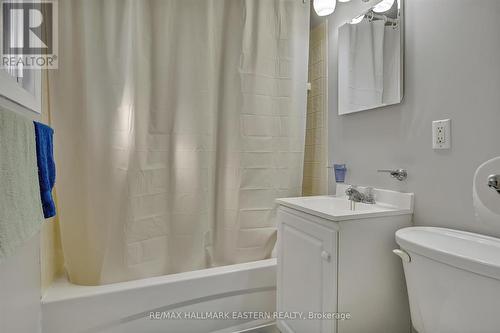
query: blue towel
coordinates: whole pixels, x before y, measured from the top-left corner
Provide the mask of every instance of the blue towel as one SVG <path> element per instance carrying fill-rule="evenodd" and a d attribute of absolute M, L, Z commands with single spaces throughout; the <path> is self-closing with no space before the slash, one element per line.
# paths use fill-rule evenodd
<path fill-rule="evenodd" d="M 49 218 L 56 215 L 56 207 L 52 196 L 52 192 L 55 182 L 56 173 L 55 164 L 53 156 L 53 129 L 43 124 L 34 121 L 36 143 L 36 147 L 38 170 L 40 192 L 44 217 Z"/>

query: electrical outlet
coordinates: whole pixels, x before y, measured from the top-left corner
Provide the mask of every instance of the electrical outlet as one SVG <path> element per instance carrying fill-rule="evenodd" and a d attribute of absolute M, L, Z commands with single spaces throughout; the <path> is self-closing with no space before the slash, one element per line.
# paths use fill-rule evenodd
<path fill-rule="evenodd" d="M 432 122 L 432 131 L 433 149 L 451 149 L 451 128 L 450 123 L 451 123 L 450 119 L 445 119 L 443 120 L 437 120 Z"/>

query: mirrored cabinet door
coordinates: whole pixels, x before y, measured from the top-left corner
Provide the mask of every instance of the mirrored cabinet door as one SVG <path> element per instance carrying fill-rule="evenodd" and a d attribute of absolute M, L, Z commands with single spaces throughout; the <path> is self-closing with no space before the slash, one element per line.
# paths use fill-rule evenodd
<path fill-rule="evenodd" d="M 403 13 L 403 0 L 385 0 L 365 12 L 361 13 L 349 22 L 338 28 L 338 98 L 339 115 L 372 109 L 402 102 L 403 92 L 403 40 L 404 36 Z"/>

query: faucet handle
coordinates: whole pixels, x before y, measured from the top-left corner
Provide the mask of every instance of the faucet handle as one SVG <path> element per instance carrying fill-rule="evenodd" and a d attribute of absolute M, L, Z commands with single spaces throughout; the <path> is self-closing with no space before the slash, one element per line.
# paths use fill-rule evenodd
<path fill-rule="evenodd" d="M 374 193 L 373 195 L 374 188 L 369 186 L 367 186 L 364 190 L 364 194 L 367 196 L 373 197 Z"/>
<path fill-rule="evenodd" d="M 349 184 L 345 190 L 345 194 L 349 196 L 349 195 L 353 193 L 354 190 L 357 190 L 357 186 L 355 185 L 350 184 L 350 186 Z"/>
<path fill-rule="evenodd" d="M 364 191 L 364 203 L 373 204 L 375 203 L 375 196 L 373 190 L 374 192 L 374 188 L 372 187 L 366 187 Z"/>

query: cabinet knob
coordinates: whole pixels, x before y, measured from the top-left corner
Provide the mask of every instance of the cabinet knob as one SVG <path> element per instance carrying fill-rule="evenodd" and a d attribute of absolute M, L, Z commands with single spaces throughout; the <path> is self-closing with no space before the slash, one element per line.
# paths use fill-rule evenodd
<path fill-rule="evenodd" d="M 321 258 L 326 261 L 330 261 L 330 257 L 331 257 L 330 253 L 329 253 L 326 251 L 322 251 L 321 254 Z"/>

